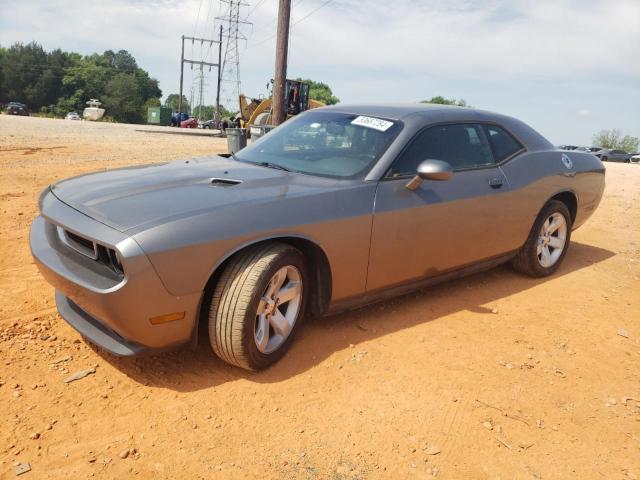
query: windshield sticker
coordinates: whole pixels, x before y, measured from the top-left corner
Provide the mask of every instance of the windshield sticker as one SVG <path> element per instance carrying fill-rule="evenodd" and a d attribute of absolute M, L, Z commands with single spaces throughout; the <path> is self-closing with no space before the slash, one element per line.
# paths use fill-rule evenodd
<path fill-rule="evenodd" d="M 359 116 L 353 120 L 351 124 L 373 129 L 384 132 L 393 126 L 393 122 L 372 117 L 363 116 Z"/>

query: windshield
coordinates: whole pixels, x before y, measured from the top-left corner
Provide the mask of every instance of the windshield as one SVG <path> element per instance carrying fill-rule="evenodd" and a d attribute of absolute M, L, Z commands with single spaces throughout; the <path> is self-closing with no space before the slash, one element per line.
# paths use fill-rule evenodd
<path fill-rule="evenodd" d="M 385 151 L 401 129 L 400 122 L 343 113 L 311 111 L 291 119 L 236 154 L 237 160 L 266 165 L 283 167 L 291 171 L 315 175 L 342 178 L 354 178 L 362 175 L 370 169 Z"/>

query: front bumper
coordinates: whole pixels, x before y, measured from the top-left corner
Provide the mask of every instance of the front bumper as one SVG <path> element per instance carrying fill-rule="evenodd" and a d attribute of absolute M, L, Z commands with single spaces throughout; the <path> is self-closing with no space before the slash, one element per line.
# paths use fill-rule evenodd
<path fill-rule="evenodd" d="M 64 204 L 49 192 L 43 195 L 41 202 L 42 215 L 36 218 L 31 227 L 30 239 L 31 251 L 41 273 L 56 290 L 56 301 L 60 315 L 81 334 L 94 343 L 116 355 L 130 356 L 157 350 L 163 350 L 187 343 L 192 339 L 201 298 L 201 292 L 179 297 L 172 295 L 167 291 L 147 257 L 135 241 L 126 235 L 94 220 Z M 71 249 L 60 239 L 58 227 L 71 230 L 75 233 L 119 252 L 124 270 L 124 275 L 116 275 L 106 266 Z M 184 312 L 184 318 L 167 323 L 152 325 L 149 319 L 176 312 Z"/>

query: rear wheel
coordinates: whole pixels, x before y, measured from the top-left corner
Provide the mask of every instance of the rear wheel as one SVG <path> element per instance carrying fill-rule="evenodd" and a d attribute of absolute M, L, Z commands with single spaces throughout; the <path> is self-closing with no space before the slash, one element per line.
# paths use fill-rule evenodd
<path fill-rule="evenodd" d="M 608 157 L 604 156 L 602 156 L 601 159 L 601 161 L 608 161 Z"/>
<path fill-rule="evenodd" d="M 224 270 L 215 288 L 209 310 L 208 328 L 210 343 L 216 355 L 228 363 L 250 370 L 261 370 L 276 362 L 288 349 L 301 322 L 304 311 L 308 275 L 305 260 L 300 251 L 286 244 L 273 242 L 251 248 L 233 258 Z"/>
<path fill-rule="evenodd" d="M 542 277 L 554 273 L 559 267 L 569 247 L 571 234 L 572 220 L 567 205 L 557 200 L 549 201 L 539 214 L 534 224 L 526 242 L 511 262 L 514 268 L 518 271 L 534 277 Z"/>

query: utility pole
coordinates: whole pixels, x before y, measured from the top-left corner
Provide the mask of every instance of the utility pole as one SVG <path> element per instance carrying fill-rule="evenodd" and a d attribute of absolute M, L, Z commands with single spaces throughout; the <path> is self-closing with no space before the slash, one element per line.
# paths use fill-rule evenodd
<path fill-rule="evenodd" d="M 184 42 L 185 36 L 184 38 L 184 34 L 181 38 L 182 43 L 181 54 L 181 61 L 180 84 L 180 88 L 178 120 L 180 123 L 181 118 L 183 103 L 182 93 L 183 91 L 183 80 L 184 74 L 183 70 L 184 62 Z"/>
<path fill-rule="evenodd" d="M 184 66 L 185 63 L 190 64 L 193 70 L 193 65 L 199 65 L 201 68 L 201 74 L 203 66 L 208 66 L 210 71 L 212 67 L 218 68 L 218 77 L 220 77 L 220 61 L 217 63 L 208 62 L 200 60 L 184 59 L 184 44 L 185 40 L 191 40 L 192 43 L 198 41 L 202 44 L 209 43 L 210 47 L 214 44 L 218 44 L 219 53 L 218 57 L 220 58 L 222 45 L 222 40 L 214 40 L 202 38 L 190 37 L 182 35 L 181 39 L 182 43 L 181 54 L 180 90 L 179 95 L 179 115 L 182 115 L 183 105 L 183 88 Z M 192 88 L 192 97 L 193 95 L 193 86 Z"/>
<path fill-rule="evenodd" d="M 220 99 L 221 77 L 221 69 L 222 68 L 218 67 L 217 83 L 216 100 L 216 111 L 214 114 L 214 120 L 219 121 L 221 120 L 220 109 Z M 222 43 L 222 38 L 223 28 L 220 24 L 219 33 L 219 46 L 220 46 L 218 54 L 218 65 L 222 65 L 221 61 L 222 49 L 221 47 Z"/>
<path fill-rule="evenodd" d="M 276 126 L 282 123 L 286 120 L 285 98 L 286 92 L 286 80 L 287 66 L 288 44 L 290 21 L 291 0 L 279 0 L 279 7 L 277 29 L 276 58 L 275 65 L 275 71 L 273 91 L 272 112 L 272 123 Z"/>
<path fill-rule="evenodd" d="M 203 97 L 204 75 L 203 66 L 201 63 L 200 68 L 200 74 L 199 95 L 199 101 L 198 120 L 201 121 L 202 117 Z"/>

